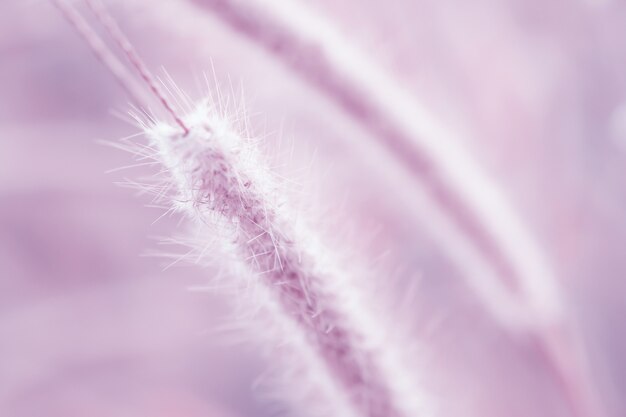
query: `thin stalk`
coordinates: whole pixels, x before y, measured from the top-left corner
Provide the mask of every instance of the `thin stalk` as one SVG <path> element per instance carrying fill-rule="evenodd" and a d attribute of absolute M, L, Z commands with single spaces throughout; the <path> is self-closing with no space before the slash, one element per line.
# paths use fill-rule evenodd
<path fill-rule="evenodd" d="M 137 84 L 132 75 L 110 50 L 98 35 L 78 12 L 65 0 L 51 0 L 55 6 L 83 40 L 89 47 L 96 57 L 111 73 L 115 79 L 128 95 L 135 105 L 142 107 L 146 106 L 147 100 L 143 91 Z"/>
<path fill-rule="evenodd" d="M 149 70 L 141 58 L 125 35 L 100 1 L 94 0 L 85 0 L 92 12 L 101 23 L 112 38 L 122 50 L 139 75 L 162 105 L 182 129 L 186 136 L 188 129 L 181 118 L 173 108 L 160 88 Z"/>

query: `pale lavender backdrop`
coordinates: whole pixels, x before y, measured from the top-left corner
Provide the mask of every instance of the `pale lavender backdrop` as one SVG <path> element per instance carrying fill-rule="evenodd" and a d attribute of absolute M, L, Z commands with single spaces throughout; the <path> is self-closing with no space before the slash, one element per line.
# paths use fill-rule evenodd
<path fill-rule="evenodd" d="M 156 221 L 161 211 L 146 206 L 151 200 L 115 183 L 139 177 L 150 170 L 106 171 L 134 163 L 131 155 L 101 144 L 98 140 L 116 140 L 138 130 L 115 115 L 127 113 L 129 99 L 52 6 L 47 1 L 0 1 L 0 415 L 10 417 L 53 416 L 271 416 L 281 406 L 266 402 L 255 388 L 255 380 L 273 364 L 251 340 L 238 344 L 221 335 L 220 326 L 233 301 L 217 294 L 190 292 L 187 287 L 208 282 L 215 271 L 184 264 L 165 269 L 163 260 L 145 255 L 162 249 L 156 237 L 171 236 L 178 228 L 175 217 Z M 447 124 L 466 134 L 467 144 L 490 175 L 498 181 L 557 270 L 559 282 L 589 350 L 595 381 L 610 417 L 626 416 L 626 101 L 626 4 L 618 0 L 485 0 L 463 1 L 409 0 L 322 0 L 306 2 L 329 18 Z M 267 54 L 214 19 L 201 1 L 137 1 L 112 3 L 111 10 L 152 69 L 165 68 L 182 88 L 198 98 L 203 93 L 197 82 L 206 70 L 226 95 L 242 86 L 252 126 L 272 150 L 281 145 L 285 173 L 298 177 L 302 211 L 337 225 L 339 236 L 356 256 L 366 259 L 384 254 L 379 273 L 399 288 L 417 282 L 411 317 L 397 317 L 410 323 L 423 353 L 423 391 L 433 399 L 438 415 L 474 417 L 567 416 L 556 386 L 532 352 L 511 342 L 483 310 L 441 248 L 425 234 L 422 219 L 397 202 L 398 189 L 382 175 L 363 145 L 372 139 L 317 92 Z M 176 10 L 197 7 L 194 20 L 187 21 Z"/>

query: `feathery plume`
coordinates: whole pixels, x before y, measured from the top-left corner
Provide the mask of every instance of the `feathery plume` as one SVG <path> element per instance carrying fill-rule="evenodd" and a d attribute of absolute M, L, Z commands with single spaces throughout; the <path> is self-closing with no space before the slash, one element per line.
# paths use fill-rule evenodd
<path fill-rule="evenodd" d="M 427 190 L 450 227 L 434 230 L 443 241 L 455 243 L 449 251 L 467 273 L 468 278 L 489 309 L 513 332 L 524 334 L 536 343 L 562 385 L 573 409 L 581 416 L 597 416 L 577 351 L 578 346 L 569 346 L 576 339 L 564 317 L 564 307 L 554 284 L 554 276 L 538 248 L 496 186 L 458 145 L 453 136 L 385 74 L 337 33 L 330 24 L 309 11 L 295 10 L 289 2 L 265 1 L 264 8 L 234 0 L 206 0 L 207 4 L 226 22 L 267 49 L 334 100 L 346 113 L 380 139 Z M 261 209 L 253 205 L 244 206 L 245 201 L 265 201 L 257 194 L 233 194 L 226 184 L 253 184 L 239 179 L 248 177 L 246 170 L 227 173 L 217 170 L 210 175 L 222 175 L 220 191 L 226 193 L 220 201 L 213 192 L 198 200 L 198 189 L 187 190 L 179 203 L 183 205 L 193 202 L 196 218 L 208 222 L 215 213 L 231 223 L 254 243 L 247 247 L 239 237 L 235 238 L 235 248 L 240 254 L 251 253 L 245 259 L 254 261 L 254 265 L 243 263 L 260 276 L 276 276 L 272 271 L 283 270 L 283 260 L 288 263 L 301 252 L 287 250 L 293 242 L 276 209 L 255 221 Z M 393 379 L 376 378 L 358 385 L 346 384 L 348 377 L 369 367 L 350 369 L 350 362 L 337 362 L 332 351 L 323 351 L 329 341 L 319 336 L 314 344 L 331 373 L 348 392 L 348 396 L 359 410 L 375 413 L 366 415 L 394 415 L 392 396 L 385 389 Z M 287 285 L 292 292 L 274 294 L 281 309 L 294 319 L 308 340 L 321 329 L 317 320 L 306 319 L 310 306 L 306 283 L 320 283 L 320 276 L 287 270 L 299 278 Z M 126 54 L 141 76 L 183 130 L 183 135 L 167 132 L 170 141 L 179 142 L 192 131 L 160 93 L 146 68 L 116 25 L 93 0 L 86 0 L 95 14 Z M 244 207 L 254 210 L 251 223 L 242 220 L 230 207 L 237 198 Z M 304 297 L 306 309 L 297 310 L 292 291 Z M 181 170 L 173 178 L 178 187 L 189 181 Z M 213 137 L 213 127 L 204 120 L 202 135 Z M 285 285 L 262 280 L 268 288 Z M 326 299 L 320 290 L 319 303 L 323 305 Z M 181 167 L 166 165 L 172 173 Z M 163 148 L 165 141 L 156 141 L 155 146 Z M 261 253 L 272 258 L 258 259 Z M 179 147 L 168 148 L 171 154 Z M 150 136 L 155 140 L 152 126 Z M 252 237 L 248 232 L 259 232 Z"/>
<path fill-rule="evenodd" d="M 311 390 L 326 396 L 318 399 L 326 403 L 325 409 L 335 415 L 374 417 L 405 417 L 423 415 L 421 398 L 415 393 L 414 375 L 407 371 L 401 344 L 390 344 L 387 338 L 388 327 L 370 314 L 357 285 L 349 284 L 349 274 L 332 262 L 325 261 L 329 256 L 319 247 L 309 231 L 298 230 L 278 192 L 273 187 L 273 182 L 256 157 L 251 145 L 233 130 L 226 119 L 205 102 L 183 118 L 171 107 L 154 82 L 148 70 L 112 18 L 100 4 L 86 0 L 94 13 L 125 53 L 149 88 L 173 117 L 182 131 L 169 124 L 137 119 L 144 129 L 150 144 L 141 148 L 142 157 L 152 157 L 162 164 L 171 181 L 170 187 L 159 189 L 158 194 L 163 198 L 171 187 L 173 209 L 182 212 L 201 225 L 212 225 L 231 238 L 222 241 L 223 251 L 233 256 L 231 269 L 246 277 L 253 276 L 267 297 L 268 309 L 282 328 L 290 328 L 281 335 L 283 341 L 303 349 L 299 352 L 310 360 L 306 370 Z M 113 53 L 103 48 L 100 52 L 107 60 Z M 126 77 L 126 72 L 113 75 Z"/>
<path fill-rule="evenodd" d="M 268 296 L 267 301 L 273 304 L 278 321 L 283 314 L 293 323 L 292 327 L 318 356 L 317 362 L 322 363 L 334 384 L 345 396 L 352 408 L 352 416 L 394 417 L 418 415 L 421 405 L 413 384 L 406 385 L 407 372 L 394 361 L 393 346 L 387 345 L 381 335 L 386 328 L 367 313 L 367 306 L 358 303 L 358 286 L 348 284 L 347 272 L 324 260 L 328 257 L 311 236 L 309 231 L 298 230 L 271 179 L 256 157 L 250 143 L 246 143 L 225 121 L 205 104 L 184 119 L 190 131 L 185 136 L 169 125 L 155 124 L 145 126 L 146 134 L 172 179 L 176 195 L 173 199 L 176 209 L 204 224 L 219 225 L 221 235 L 231 236 L 228 246 L 244 269 L 254 275 Z M 282 335 L 288 342 L 291 335 Z"/>

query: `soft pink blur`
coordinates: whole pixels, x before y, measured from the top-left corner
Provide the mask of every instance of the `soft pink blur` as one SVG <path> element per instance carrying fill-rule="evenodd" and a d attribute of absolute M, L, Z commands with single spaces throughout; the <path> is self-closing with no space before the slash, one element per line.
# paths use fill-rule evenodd
<path fill-rule="evenodd" d="M 225 417 L 274 415 L 277 405 L 264 399 L 254 383 L 272 364 L 252 339 L 236 344 L 219 329 L 236 301 L 213 293 L 188 291 L 187 287 L 209 283 L 216 271 L 183 263 L 167 268 L 164 259 L 145 255 L 164 250 L 157 239 L 179 234 L 178 218 L 159 218 L 163 211 L 149 207 L 151 198 L 117 184 L 154 172 L 143 167 L 106 173 L 134 163 L 131 155 L 99 143 L 137 133 L 136 127 L 116 116 L 128 112 L 128 97 L 48 1 L 0 1 L 0 416 L 92 416 Z M 487 172 L 498 182 L 556 268 L 560 286 L 588 350 L 594 380 L 609 417 L 626 416 L 626 280 L 626 73 L 626 4 L 616 0 L 486 0 L 448 2 L 435 0 L 351 1 L 322 0 L 312 3 L 432 110 L 444 123 L 458 130 Z M 371 139 L 322 95 L 261 50 L 215 20 L 199 1 L 136 1 L 111 3 L 111 11 L 156 74 L 162 65 L 183 89 L 198 99 L 204 91 L 203 71 L 215 77 L 225 95 L 243 88 L 253 128 L 278 153 L 282 170 L 302 184 L 296 192 L 306 215 L 325 219 L 357 258 L 381 257 L 380 280 L 393 282 L 399 289 L 415 286 L 415 298 L 406 320 L 420 346 L 424 391 L 431 397 L 438 415 L 448 417 L 568 417 L 559 389 L 532 348 L 512 342 L 487 314 L 443 251 L 425 233 L 425 220 L 397 202 L 398 189 L 384 177 L 362 145 Z M 196 10 L 194 20 L 182 20 L 176 8 Z"/>

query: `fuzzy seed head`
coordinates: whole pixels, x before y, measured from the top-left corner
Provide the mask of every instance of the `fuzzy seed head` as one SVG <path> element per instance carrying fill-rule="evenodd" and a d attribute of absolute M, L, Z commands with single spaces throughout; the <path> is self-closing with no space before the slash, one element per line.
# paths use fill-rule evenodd
<path fill-rule="evenodd" d="M 358 288 L 349 286 L 347 291 L 339 290 L 338 284 L 347 274 L 325 260 L 324 250 L 311 242 L 310 233 L 297 230 L 268 172 L 262 167 L 251 144 L 236 133 L 224 118 L 212 111 L 208 104 L 202 104 L 185 121 L 190 130 L 186 134 L 169 125 L 154 125 L 146 133 L 170 174 L 176 191 L 174 199 L 175 208 L 206 224 L 217 225 L 228 230 L 234 255 L 268 292 L 277 309 L 292 322 L 318 357 L 337 388 L 345 392 L 345 398 L 357 415 L 372 417 L 407 417 L 414 414 L 405 412 L 395 396 L 397 382 L 402 379 L 402 370 L 389 365 L 384 347 L 372 342 L 382 327 L 360 319 L 367 305 L 360 305 L 356 309 L 350 301 Z"/>

